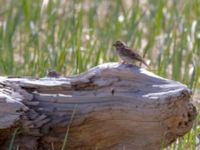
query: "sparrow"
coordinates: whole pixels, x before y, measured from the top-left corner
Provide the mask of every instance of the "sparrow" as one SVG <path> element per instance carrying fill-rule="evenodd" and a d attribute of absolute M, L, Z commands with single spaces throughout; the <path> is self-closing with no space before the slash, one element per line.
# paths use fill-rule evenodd
<path fill-rule="evenodd" d="M 61 76 L 60 73 L 57 72 L 51 69 L 48 69 L 46 75 L 47 77 L 58 78 Z"/>
<path fill-rule="evenodd" d="M 148 65 L 144 59 L 141 57 L 143 56 L 141 56 L 130 48 L 124 43 L 121 41 L 117 41 L 112 45 L 115 47 L 116 51 L 121 59 L 123 60 L 123 63 L 133 64 L 135 62 L 133 61 L 138 61 L 142 63 L 148 67 Z"/>

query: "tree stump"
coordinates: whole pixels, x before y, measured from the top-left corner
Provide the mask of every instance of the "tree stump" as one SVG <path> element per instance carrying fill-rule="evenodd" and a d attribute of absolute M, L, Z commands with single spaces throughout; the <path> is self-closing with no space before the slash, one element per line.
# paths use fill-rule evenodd
<path fill-rule="evenodd" d="M 124 149 L 129 150 L 158 150 L 167 146 L 178 138 L 188 132 L 192 127 L 196 114 L 196 109 L 191 102 L 191 91 L 184 85 L 178 82 L 162 78 L 142 68 L 132 65 L 113 63 L 107 63 L 93 68 L 82 74 L 70 77 L 48 78 L 46 77 L 38 79 L 26 78 L 18 78 L 0 77 L 0 145 L 1 149 L 7 149 L 12 146 L 16 149 L 25 150 L 42 150 L 53 149 L 57 150 L 61 148 L 71 150 L 120 150 Z"/>

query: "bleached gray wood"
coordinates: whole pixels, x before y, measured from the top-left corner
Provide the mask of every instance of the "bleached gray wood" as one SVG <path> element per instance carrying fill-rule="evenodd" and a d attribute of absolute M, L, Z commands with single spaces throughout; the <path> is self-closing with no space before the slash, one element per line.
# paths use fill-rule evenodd
<path fill-rule="evenodd" d="M 178 82 L 162 78 L 144 69 L 135 66 L 115 63 L 107 63 L 91 69 L 82 74 L 70 77 L 30 79 L 32 78 L 14 78 L 0 77 L 0 125 L 1 133 L 0 146 L 5 149 L 8 147 L 11 134 L 18 128 L 21 132 L 16 136 L 15 145 L 15 149 L 18 145 L 22 149 L 38 149 L 42 150 L 51 149 L 52 144 L 55 149 L 61 149 L 67 129 L 69 129 L 66 149 L 71 150 L 123 150 L 121 149 L 131 150 L 135 149 L 140 150 L 157 150 L 167 146 L 172 142 L 189 131 L 192 127 L 196 114 L 196 109 L 191 102 L 191 91 L 184 85 Z"/>

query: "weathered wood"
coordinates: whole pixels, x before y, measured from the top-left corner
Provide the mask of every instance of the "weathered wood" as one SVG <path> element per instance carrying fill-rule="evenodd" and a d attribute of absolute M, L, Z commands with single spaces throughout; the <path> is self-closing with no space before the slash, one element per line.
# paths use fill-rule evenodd
<path fill-rule="evenodd" d="M 42 150 L 51 149 L 61 149 L 65 137 L 67 132 L 67 142 L 66 149 L 71 150 L 119 150 L 123 149 L 130 150 L 136 149 L 139 150 L 155 150 L 167 146 L 177 138 L 182 136 L 190 130 L 193 124 L 196 114 L 196 110 L 191 101 L 191 92 L 186 86 L 181 83 L 159 77 L 141 68 L 131 65 L 126 65 L 115 63 L 108 63 L 91 69 L 83 74 L 71 77 L 47 78 L 36 79 L 24 78 L 13 78 L 1 77 L 0 80 L 0 139 L 0 148 L 7 149 L 10 142 L 11 134 L 18 129 L 19 131 L 15 138 L 14 147 L 16 148 L 33 150 L 38 149 Z"/>

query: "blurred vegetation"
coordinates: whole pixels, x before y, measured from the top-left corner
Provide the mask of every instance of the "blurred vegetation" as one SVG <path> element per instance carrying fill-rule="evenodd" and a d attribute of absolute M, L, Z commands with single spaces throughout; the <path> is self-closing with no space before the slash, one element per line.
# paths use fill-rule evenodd
<path fill-rule="evenodd" d="M 79 73 L 99 64 L 112 61 L 118 61 L 118 57 L 112 47 L 112 43 L 118 39 L 122 40 L 142 54 L 150 63 L 150 70 L 159 75 L 179 81 L 185 84 L 198 93 L 199 85 L 200 66 L 199 62 L 200 50 L 200 0 L 195 0 L 191 1 L 187 0 L 172 0 L 168 1 L 156 0 L 117 0 L 113 1 L 105 0 L 62 0 L 36 0 L 32 1 L 26 0 L 22 0 L 18 1 L 14 0 L 0 0 L 0 71 L 1 75 L 16 75 L 39 76 L 44 76 L 47 69 L 51 68 L 61 72 L 65 75 L 70 75 Z M 181 149 L 185 146 L 190 149 L 194 149 L 198 142 L 199 126 L 196 124 L 193 130 L 183 138 L 179 140 L 168 149 Z"/>

